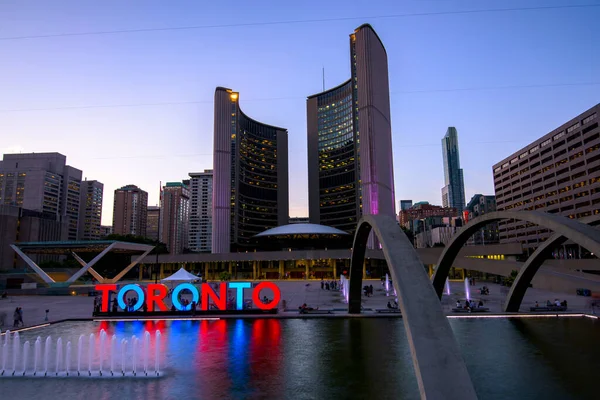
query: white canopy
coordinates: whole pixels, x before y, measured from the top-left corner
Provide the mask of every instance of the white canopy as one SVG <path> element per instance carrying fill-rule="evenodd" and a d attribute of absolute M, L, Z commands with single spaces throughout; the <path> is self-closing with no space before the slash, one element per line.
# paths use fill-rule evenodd
<path fill-rule="evenodd" d="M 172 275 L 168 277 L 161 280 L 161 282 L 172 282 L 176 281 L 183 282 L 189 282 L 199 280 L 201 280 L 201 277 L 195 275 L 188 272 L 182 267 L 181 269 L 180 269 Z"/>

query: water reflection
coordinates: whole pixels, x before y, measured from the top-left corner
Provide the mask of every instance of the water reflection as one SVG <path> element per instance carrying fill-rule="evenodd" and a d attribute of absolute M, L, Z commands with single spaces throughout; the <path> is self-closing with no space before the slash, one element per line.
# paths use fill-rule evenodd
<path fill-rule="evenodd" d="M 302 399 L 327 398 L 418 398 L 418 390 L 402 320 L 395 319 L 331 319 L 293 320 L 260 319 L 254 320 L 107 322 L 96 323 L 80 322 L 53 325 L 40 330 L 22 332 L 21 342 L 48 335 L 75 342 L 80 334 L 98 333 L 102 329 L 121 338 L 161 330 L 163 338 L 159 345 L 166 376 L 160 380 L 106 379 L 79 380 L 53 379 L 1 380 L 4 393 L 16 393 L 25 398 L 86 398 L 206 399 L 251 398 Z M 460 345 L 479 397 L 487 399 L 528 398 L 556 399 L 594 397 L 595 369 L 600 352 L 596 339 L 600 330 L 600 323 L 586 319 L 557 319 L 515 320 L 494 319 L 478 320 L 450 320 Z M 151 352 L 155 351 L 157 342 L 151 335 Z"/>

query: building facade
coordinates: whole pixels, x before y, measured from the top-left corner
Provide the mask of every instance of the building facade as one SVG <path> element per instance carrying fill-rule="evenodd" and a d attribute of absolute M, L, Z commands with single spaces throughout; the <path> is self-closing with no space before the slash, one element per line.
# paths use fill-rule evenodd
<path fill-rule="evenodd" d="M 68 224 L 64 223 L 57 219 L 55 213 L 49 212 L 43 212 L 25 209 L 21 207 L 6 205 L 0 205 L 0 271 L 7 271 L 13 269 L 23 269 L 28 268 L 26 264 L 15 252 L 9 245 L 19 242 L 58 241 L 66 237 L 69 228 Z M 55 258 L 57 256 L 39 255 L 31 255 L 33 261 L 38 263 Z"/>
<path fill-rule="evenodd" d="M 489 195 L 475 194 L 467 204 L 465 211 L 467 214 L 465 223 L 477 217 L 497 210 L 496 199 L 494 195 Z M 467 243 L 470 245 L 474 245 L 498 243 L 499 239 L 498 230 L 498 223 L 492 223 L 487 225 L 472 236 Z"/>
<path fill-rule="evenodd" d="M 189 249 L 194 252 L 211 252 L 212 246 L 212 205 L 213 183 L 213 174 L 212 170 L 206 170 L 201 173 L 189 173 L 190 179 L 190 193 L 191 197 L 190 202 L 189 237 Z"/>
<path fill-rule="evenodd" d="M 113 233 L 113 229 L 112 225 L 102 225 L 100 226 L 101 238 L 103 238 L 112 234 Z"/>
<path fill-rule="evenodd" d="M 0 204 L 20 207 L 28 210 L 53 214 L 58 221 L 67 224 L 68 228 L 60 239 L 65 240 L 77 240 L 79 227 L 80 196 L 82 171 L 73 167 L 66 165 L 66 156 L 58 153 L 28 153 L 24 154 L 5 154 L 0 164 Z"/>
<path fill-rule="evenodd" d="M 218 86 L 215 95 L 213 179 L 212 230 L 212 253 L 222 253 L 251 249 L 254 244 L 253 236 L 270 228 L 288 223 L 289 213 L 288 170 L 288 138 L 286 129 L 261 123 L 250 118 L 243 113 L 239 105 L 239 93 Z"/>
<path fill-rule="evenodd" d="M 147 192 L 134 185 L 127 185 L 115 190 L 114 195 L 113 220 L 113 233 L 120 235 L 132 235 L 146 237 L 147 211 L 148 196 Z"/>
<path fill-rule="evenodd" d="M 85 180 L 81 182 L 80 204 L 79 221 L 79 235 L 78 240 L 98 240 L 102 237 L 102 233 L 100 229 L 101 223 L 103 196 L 103 184 L 95 180 Z"/>
<path fill-rule="evenodd" d="M 430 217 L 457 217 L 459 212 L 454 208 L 443 207 L 435 205 L 431 205 L 427 202 L 417 202 L 410 208 L 406 210 L 401 210 L 398 218 L 400 225 L 408 229 L 413 230 L 412 224 L 414 220 L 421 220 Z"/>
<path fill-rule="evenodd" d="M 290 217 L 289 220 L 289 224 L 299 224 L 310 223 L 309 217 Z"/>
<path fill-rule="evenodd" d="M 504 159 L 493 166 L 494 185 L 498 210 L 537 210 L 577 219 L 591 215 L 600 214 L 600 132 L 599 125 L 600 103 Z M 532 250 L 552 234 L 548 230 L 519 221 L 500 221 L 499 226 L 500 243 L 521 242 L 524 248 Z"/>
<path fill-rule="evenodd" d="M 371 26 L 366 24 L 359 27 L 350 36 L 351 79 L 336 87 L 308 97 L 307 104 L 309 209 L 309 222 L 334 227 L 353 234 L 361 215 L 380 214 L 395 216 L 390 104 L 387 57 L 386 51 L 380 39 Z"/>
<path fill-rule="evenodd" d="M 155 241 L 159 241 L 159 228 L 160 206 L 148 206 L 147 211 L 146 238 L 151 239 Z"/>
<path fill-rule="evenodd" d="M 160 229 L 159 233 L 162 243 L 165 243 L 170 254 L 182 254 L 188 247 L 189 207 L 190 193 L 188 187 L 184 184 L 180 182 L 167 182 L 161 193 Z"/>
<path fill-rule="evenodd" d="M 444 177 L 445 185 L 442 189 L 442 203 L 443 207 L 454 207 L 461 214 L 465 206 L 465 197 L 463 171 L 460 167 L 460 162 L 457 130 L 453 127 L 449 127 L 446 134 L 442 140 L 442 150 L 444 170 Z"/>

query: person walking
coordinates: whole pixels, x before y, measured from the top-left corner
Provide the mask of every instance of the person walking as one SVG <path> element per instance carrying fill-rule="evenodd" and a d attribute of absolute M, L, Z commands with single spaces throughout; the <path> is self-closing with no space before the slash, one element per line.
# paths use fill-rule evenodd
<path fill-rule="evenodd" d="M 13 319 L 14 321 L 13 326 L 14 328 L 18 327 L 20 317 L 19 308 L 17 307 L 14 312 L 13 315 Z"/>
<path fill-rule="evenodd" d="M 23 317 L 23 311 L 21 307 L 18 307 L 19 319 L 19 323 L 22 325 L 20 326 L 24 326 Z"/>

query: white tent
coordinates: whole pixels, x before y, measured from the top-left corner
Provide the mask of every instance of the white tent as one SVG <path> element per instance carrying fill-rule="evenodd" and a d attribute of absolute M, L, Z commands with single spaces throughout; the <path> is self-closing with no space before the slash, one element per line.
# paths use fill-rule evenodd
<path fill-rule="evenodd" d="M 180 269 L 172 275 L 168 277 L 161 280 L 161 282 L 190 282 L 197 281 L 203 279 L 199 276 L 197 276 L 188 272 L 182 267 L 181 269 Z"/>

